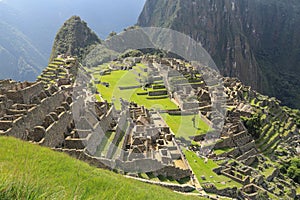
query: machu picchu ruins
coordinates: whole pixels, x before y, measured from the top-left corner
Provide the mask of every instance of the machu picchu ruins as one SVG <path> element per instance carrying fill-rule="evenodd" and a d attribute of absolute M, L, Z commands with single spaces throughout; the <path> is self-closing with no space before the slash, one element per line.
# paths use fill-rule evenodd
<path fill-rule="evenodd" d="M 146 181 L 182 192 L 197 191 L 204 197 L 218 198 L 208 194 L 214 194 L 218 196 L 246 199 L 259 199 L 261 195 L 270 197 L 274 196 L 286 199 L 296 199 L 298 184 L 283 174 L 277 164 L 299 155 L 299 115 L 286 107 L 282 107 L 278 100 L 264 96 L 245 86 L 236 78 L 225 78 L 218 75 L 212 70 L 203 66 L 197 66 L 190 62 L 172 58 L 162 58 L 146 55 L 134 58 L 120 58 L 95 68 L 85 68 L 73 57 L 62 55 L 52 61 L 34 83 L 6 80 L 0 81 L 0 135 L 11 136 L 67 154 L 97 167 L 115 171 L 141 181 Z M 217 167 L 209 168 L 209 174 L 193 168 L 195 160 L 188 158 L 188 154 L 198 157 L 204 163 L 199 167 L 205 167 L 207 162 L 212 162 Z M 115 83 L 102 80 L 114 73 L 121 73 L 122 77 Z M 177 117 L 182 117 L 177 130 L 170 120 Z M 168 101 L 168 106 L 154 107 L 161 100 Z M 131 94 L 123 97 L 113 96 L 123 91 Z M 216 183 L 211 173 L 225 180 Z M 134 101 L 134 96 L 138 102 L 143 97 L 144 105 Z M 116 91 L 107 95 L 105 90 L 100 88 Z M 177 184 L 170 184 L 167 180 L 177 180 Z M 203 123 L 207 128 L 198 127 L 198 122 Z M 154 182 L 152 177 L 161 177 Z M 190 127 L 193 132 L 185 133 Z M 155 103 L 147 105 L 147 101 Z M 126 80 L 127 74 L 130 80 Z M 121 83 L 124 79 L 126 84 Z"/>
<path fill-rule="evenodd" d="M 0 0 L 0 200 L 96 199 L 115 200 L 141 199 L 168 200 L 194 199 L 231 200 L 300 200 L 300 39 L 300 1 L 240 0 L 152 0 L 130 1 L 117 0 L 89 1 L 40 1 Z"/>

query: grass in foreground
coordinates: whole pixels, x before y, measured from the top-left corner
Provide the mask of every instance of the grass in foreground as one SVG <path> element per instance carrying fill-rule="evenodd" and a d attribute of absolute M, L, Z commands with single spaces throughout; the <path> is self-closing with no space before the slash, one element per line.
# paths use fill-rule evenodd
<path fill-rule="evenodd" d="M 92 167 L 85 163 L 70 157 L 62 153 L 55 152 L 49 149 L 31 144 L 12 138 L 4 137 L 0 137 L 0 199 L 199 199 L 198 197 L 186 196 L 175 193 L 167 189 L 139 182 L 134 180 L 128 179 L 112 172 Z"/>
<path fill-rule="evenodd" d="M 234 181 L 225 176 L 222 175 L 218 175 L 212 171 L 215 168 L 219 166 L 212 160 L 210 159 L 209 158 L 206 164 L 203 158 L 199 158 L 195 153 L 191 151 L 185 150 L 184 153 L 187 159 L 197 178 L 200 183 L 200 184 L 209 183 L 214 183 L 216 187 L 220 189 L 228 187 L 236 187 L 241 188 L 242 186 L 241 184 Z M 206 180 L 202 180 L 202 176 L 204 176 Z"/>

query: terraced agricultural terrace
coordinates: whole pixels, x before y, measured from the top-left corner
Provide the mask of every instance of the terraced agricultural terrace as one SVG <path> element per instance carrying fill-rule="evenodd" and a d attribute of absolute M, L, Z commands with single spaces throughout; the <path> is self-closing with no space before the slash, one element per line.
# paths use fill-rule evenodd
<path fill-rule="evenodd" d="M 295 199 L 299 193 L 299 184 L 296 177 L 290 176 L 289 166 L 299 154 L 299 111 L 280 106 L 279 100 L 263 96 L 244 85 L 237 79 L 220 77 L 215 71 L 204 66 L 195 66 L 191 63 L 178 59 L 146 55 L 135 57 L 120 58 L 93 68 L 83 67 L 76 58 L 63 55 L 53 60 L 34 83 L 22 83 L 9 80 L 0 81 L 0 135 L 11 136 L 67 154 L 96 167 L 116 172 L 132 179 L 168 188 L 192 197 L 196 195 L 214 199 L 223 198 L 259 199 L 266 197 L 273 199 Z"/>

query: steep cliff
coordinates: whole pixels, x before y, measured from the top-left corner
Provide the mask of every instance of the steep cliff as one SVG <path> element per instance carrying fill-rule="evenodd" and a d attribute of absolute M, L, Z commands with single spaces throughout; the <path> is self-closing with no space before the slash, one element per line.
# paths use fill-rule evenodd
<path fill-rule="evenodd" d="M 82 21 L 79 16 L 73 16 L 67 20 L 59 30 L 55 38 L 50 59 L 50 61 L 54 59 L 57 55 L 62 54 L 70 55 L 78 57 L 81 62 L 93 47 L 93 46 L 101 43 L 101 42 L 97 35 L 87 26 L 86 22 Z"/>
<path fill-rule="evenodd" d="M 204 48 L 211 54 L 215 62 L 224 76 L 238 76 L 245 84 L 250 85 L 255 89 L 271 96 L 275 96 L 291 107 L 300 107 L 300 84 L 298 80 L 300 76 L 300 61 L 299 57 L 300 49 L 300 12 L 300 2 L 295 0 L 285 0 L 281 1 L 275 0 L 191 0 L 148 0 L 138 20 L 138 25 L 143 26 L 152 26 L 167 27 L 185 33 L 203 44 Z"/>

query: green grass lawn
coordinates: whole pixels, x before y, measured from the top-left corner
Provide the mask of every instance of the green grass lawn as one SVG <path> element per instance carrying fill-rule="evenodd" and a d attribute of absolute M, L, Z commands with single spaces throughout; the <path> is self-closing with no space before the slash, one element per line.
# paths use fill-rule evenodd
<path fill-rule="evenodd" d="M 214 153 L 217 155 L 220 155 L 224 153 L 227 153 L 233 150 L 235 148 L 231 148 L 227 147 L 227 148 L 218 149 L 214 149 Z"/>
<path fill-rule="evenodd" d="M 197 115 L 189 115 L 181 116 L 165 114 L 161 114 L 164 119 L 168 125 L 177 137 L 182 137 L 186 139 L 187 139 L 191 136 L 194 136 L 207 133 L 208 130 L 210 129 L 208 125 Z M 195 127 L 192 120 L 192 119 L 194 116 L 195 118 Z"/>
<path fill-rule="evenodd" d="M 210 158 L 206 164 L 203 158 L 199 158 L 195 153 L 191 151 L 185 150 L 184 153 L 197 178 L 200 183 L 200 184 L 209 183 L 214 183 L 216 187 L 220 189 L 220 188 L 233 187 L 235 186 L 239 188 L 243 186 L 242 185 L 232 180 L 227 177 L 222 175 L 218 175 L 212 171 L 213 169 L 218 167 L 218 165 L 212 160 Z M 202 175 L 204 175 L 206 179 L 207 180 L 202 180 Z"/>
<path fill-rule="evenodd" d="M 177 105 L 172 102 L 169 98 L 157 99 L 146 99 L 150 97 L 147 95 L 137 95 L 137 93 L 142 92 L 147 92 L 140 88 L 132 89 L 120 90 L 119 86 L 139 86 L 140 84 L 137 79 L 139 77 L 135 74 L 139 72 L 141 66 L 138 67 L 134 67 L 134 70 L 126 71 L 112 71 L 112 73 L 108 75 L 101 76 L 98 72 L 93 74 L 94 78 L 99 80 L 102 82 L 106 82 L 110 84 L 109 88 L 99 84 L 95 86 L 101 94 L 103 98 L 110 102 L 114 101 L 117 109 L 121 108 L 119 99 L 121 98 L 125 99 L 129 101 L 133 101 L 140 105 L 144 105 L 146 108 L 151 109 L 151 108 L 156 109 L 178 109 Z M 151 91 L 153 90 L 148 90 Z"/>
<path fill-rule="evenodd" d="M 172 192 L 172 191 L 164 188 L 143 183 L 134 180 L 128 179 L 112 172 L 92 167 L 85 163 L 70 157 L 65 154 L 52 151 L 52 150 L 15 139 L 6 137 L 0 137 L 0 199 L 199 199 L 198 197 L 186 196 Z"/>

